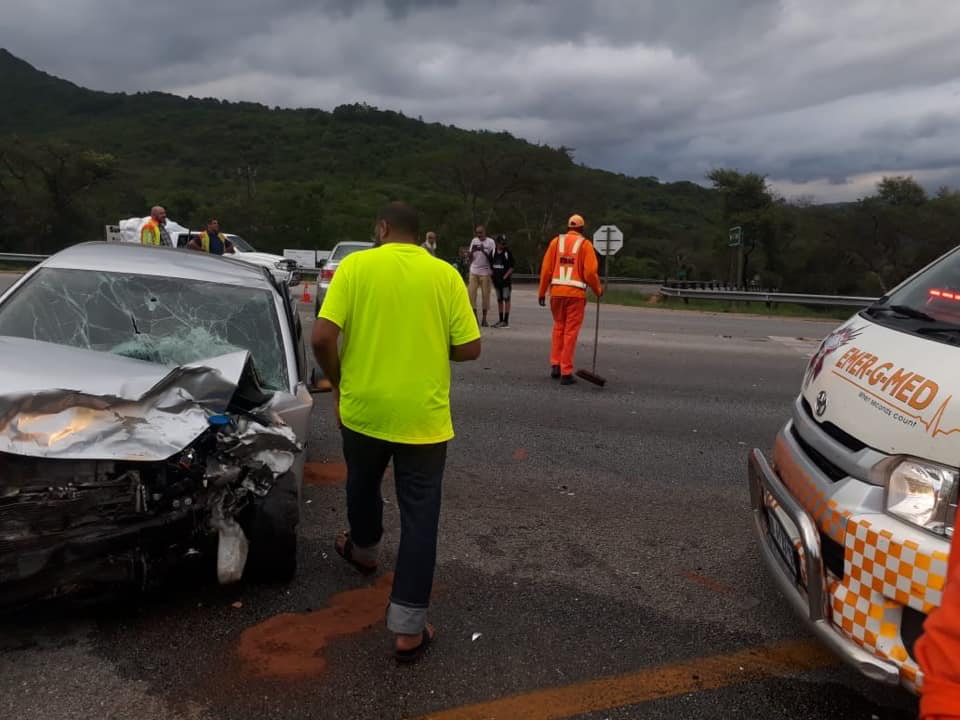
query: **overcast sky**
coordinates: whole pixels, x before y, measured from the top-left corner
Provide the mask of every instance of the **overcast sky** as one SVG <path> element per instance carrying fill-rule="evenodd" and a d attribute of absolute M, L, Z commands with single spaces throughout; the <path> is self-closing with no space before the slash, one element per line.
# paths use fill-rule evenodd
<path fill-rule="evenodd" d="M 0 0 L 0 46 L 51 73 L 99 90 L 163 90 L 179 94 L 259 101 L 270 105 L 329 108 L 356 100 L 467 128 L 504 129 L 532 141 L 573 147 L 580 162 L 630 174 L 701 182 L 708 169 L 720 166 L 763 172 L 785 196 L 811 195 L 820 201 L 848 200 L 865 195 L 883 174 L 911 174 L 932 190 L 943 184 L 960 185 L 960 2 L 949 0 L 238 0 Z"/>

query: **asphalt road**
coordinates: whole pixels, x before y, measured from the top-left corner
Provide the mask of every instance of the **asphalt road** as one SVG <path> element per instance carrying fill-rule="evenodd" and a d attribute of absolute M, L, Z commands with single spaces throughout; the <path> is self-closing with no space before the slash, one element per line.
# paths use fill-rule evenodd
<path fill-rule="evenodd" d="M 823 653 L 793 616 L 762 570 L 750 527 L 745 469 L 748 448 L 769 446 L 798 388 L 806 353 L 831 327 L 822 323 L 604 307 L 598 371 L 609 379 L 607 387 L 560 387 L 547 377 L 548 316 L 524 290 L 518 293 L 512 330 L 486 330 L 481 360 L 455 368 L 453 403 L 458 436 L 450 447 L 433 618 L 441 634 L 425 661 L 410 669 L 395 666 L 382 620 L 388 581 L 362 579 L 332 552 L 332 537 L 345 523 L 340 455 L 326 397 L 320 396 L 309 452 L 312 472 L 301 532 L 300 576 L 289 587 L 219 587 L 189 579 L 177 580 L 142 601 L 44 604 L 0 622 L 0 715 L 6 718 L 418 718 L 533 718 L 912 718 L 916 701 L 900 691 L 873 686 Z M 396 550 L 398 520 L 392 491 L 386 494 L 386 558 Z M 592 331 L 584 330 L 579 360 L 588 363 Z"/>

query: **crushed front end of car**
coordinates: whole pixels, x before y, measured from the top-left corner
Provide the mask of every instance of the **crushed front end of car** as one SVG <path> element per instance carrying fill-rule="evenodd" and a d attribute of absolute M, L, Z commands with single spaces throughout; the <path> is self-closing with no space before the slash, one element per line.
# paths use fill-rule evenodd
<path fill-rule="evenodd" d="M 256 554 L 250 536 L 264 522 L 255 515 L 280 497 L 284 498 L 282 524 L 295 536 L 299 489 L 293 469 L 303 448 L 290 428 L 270 408 L 276 396 L 262 391 L 248 353 L 234 353 L 202 362 L 173 368 L 107 354 L 28 340 L 0 337 L 0 351 L 8 360 L 0 376 L 0 604 L 16 604 L 94 584 L 132 582 L 142 587 L 190 553 L 216 546 L 217 576 L 222 583 L 239 580 Z"/>

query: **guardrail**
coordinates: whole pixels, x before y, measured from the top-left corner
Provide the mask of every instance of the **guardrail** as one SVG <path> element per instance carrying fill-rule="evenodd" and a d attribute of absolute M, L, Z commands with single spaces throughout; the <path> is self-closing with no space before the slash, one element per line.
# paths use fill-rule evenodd
<path fill-rule="evenodd" d="M 610 277 L 605 280 L 610 284 L 627 285 L 653 285 L 660 286 L 664 282 L 663 278 L 650 279 L 646 278 L 620 277 Z M 514 281 L 521 282 L 539 282 L 540 276 L 536 274 L 521 274 L 515 273 L 512 277 Z"/>
<path fill-rule="evenodd" d="M 735 302 L 762 302 L 769 306 L 778 303 L 784 303 L 833 307 L 866 307 L 876 302 L 878 298 L 851 296 L 840 296 L 724 289 L 697 289 L 662 286 L 658 289 L 660 295 L 667 298 L 716 300 Z M 9 263 L 31 265 L 41 262 L 49 257 L 48 255 L 0 252 L 0 263 Z M 658 285 L 663 279 L 609 277 L 606 282 L 613 284 Z M 514 274 L 514 279 L 521 282 L 534 282 L 539 280 L 539 276 L 532 274 Z M 702 286 L 715 283 L 696 283 Z"/>
<path fill-rule="evenodd" d="M 0 252 L 0 262 L 20 264 L 30 265 L 37 264 L 45 260 L 50 256 L 46 255 L 28 254 L 18 253 L 10 253 Z"/>
<path fill-rule="evenodd" d="M 671 298 L 716 300 L 736 302 L 762 302 L 768 305 L 780 303 L 842 307 L 868 307 L 879 299 L 870 297 L 842 296 L 735 290 L 708 290 L 661 287 L 659 292 L 661 296 Z"/>

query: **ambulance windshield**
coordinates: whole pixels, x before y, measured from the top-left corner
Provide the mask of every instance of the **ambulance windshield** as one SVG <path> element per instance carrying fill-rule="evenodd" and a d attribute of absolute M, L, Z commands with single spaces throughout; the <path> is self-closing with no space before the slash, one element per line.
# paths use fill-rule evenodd
<path fill-rule="evenodd" d="M 960 248 L 947 255 L 866 310 L 866 314 L 876 322 L 951 343 L 960 343 Z"/>

